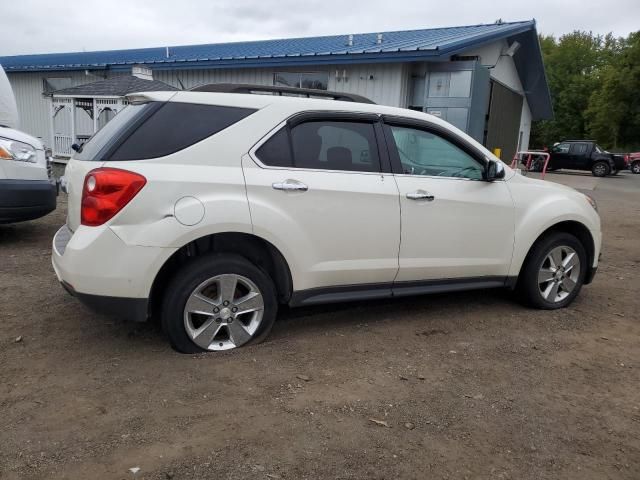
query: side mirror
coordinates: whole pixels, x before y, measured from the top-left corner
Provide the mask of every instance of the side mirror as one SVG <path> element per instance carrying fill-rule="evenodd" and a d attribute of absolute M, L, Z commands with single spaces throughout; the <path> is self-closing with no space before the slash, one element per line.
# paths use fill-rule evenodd
<path fill-rule="evenodd" d="M 75 143 L 71 145 L 72 150 L 76 151 L 74 152 L 79 152 L 81 148 L 81 146 L 79 144 Z"/>
<path fill-rule="evenodd" d="M 486 180 L 490 182 L 500 179 L 503 179 L 505 176 L 505 171 L 504 166 L 501 162 L 497 162 L 493 160 L 489 160 L 486 169 Z"/>

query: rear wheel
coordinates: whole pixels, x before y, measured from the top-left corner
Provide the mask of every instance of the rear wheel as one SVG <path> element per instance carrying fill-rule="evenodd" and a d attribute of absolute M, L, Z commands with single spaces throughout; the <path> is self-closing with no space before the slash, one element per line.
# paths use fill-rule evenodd
<path fill-rule="evenodd" d="M 556 309 L 568 306 L 578 294 L 583 284 L 587 268 L 587 257 L 584 247 L 576 237 L 570 234 L 561 232 L 555 232 L 541 238 L 534 246 L 520 276 L 518 286 L 519 292 L 524 302 L 531 306 L 542 309 Z"/>
<path fill-rule="evenodd" d="M 210 254 L 196 258 L 181 269 L 167 288 L 162 310 L 162 326 L 173 348 L 182 353 L 228 350 L 261 341 L 267 336 L 275 321 L 277 310 L 276 292 L 272 281 L 266 273 L 241 256 L 226 254 Z"/>
<path fill-rule="evenodd" d="M 634 162 L 633 162 L 630 169 L 632 173 L 636 174 L 640 174 L 640 161 L 636 161 Z"/>
<path fill-rule="evenodd" d="M 593 176 L 600 177 L 604 177 L 610 174 L 611 170 L 610 166 L 607 162 L 603 161 L 597 161 L 592 167 L 592 172 Z"/>

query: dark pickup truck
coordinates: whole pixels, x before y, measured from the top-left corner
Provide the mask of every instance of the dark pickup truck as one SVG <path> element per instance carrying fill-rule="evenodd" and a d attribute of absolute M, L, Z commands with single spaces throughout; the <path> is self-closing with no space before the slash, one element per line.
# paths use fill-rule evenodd
<path fill-rule="evenodd" d="M 619 155 L 610 153 L 601 148 L 595 141 L 587 140 L 565 140 L 556 144 L 549 150 L 550 158 L 547 170 L 567 169 L 591 171 L 594 176 L 599 177 L 603 177 L 612 174 L 616 174 L 620 171 L 628 168 L 628 159 L 623 155 Z"/>

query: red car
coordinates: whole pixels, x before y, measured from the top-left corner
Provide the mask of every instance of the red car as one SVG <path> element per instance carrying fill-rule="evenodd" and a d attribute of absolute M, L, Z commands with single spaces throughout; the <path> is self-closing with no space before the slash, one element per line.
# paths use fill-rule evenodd
<path fill-rule="evenodd" d="M 640 152 L 636 152 L 634 153 L 630 153 L 627 155 L 629 167 L 632 173 L 636 174 L 640 174 Z"/>

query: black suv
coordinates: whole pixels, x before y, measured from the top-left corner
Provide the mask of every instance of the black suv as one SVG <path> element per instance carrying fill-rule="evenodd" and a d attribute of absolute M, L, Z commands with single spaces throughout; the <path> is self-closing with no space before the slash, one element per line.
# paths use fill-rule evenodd
<path fill-rule="evenodd" d="M 549 170 L 566 169 L 582 170 L 591 171 L 594 176 L 603 177 L 612 174 L 616 175 L 619 171 L 627 168 L 626 161 L 623 155 L 618 155 L 610 153 L 601 148 L 595 141 L 589 140 L 565 140 L 554 145 L 550 150 Z"/>

